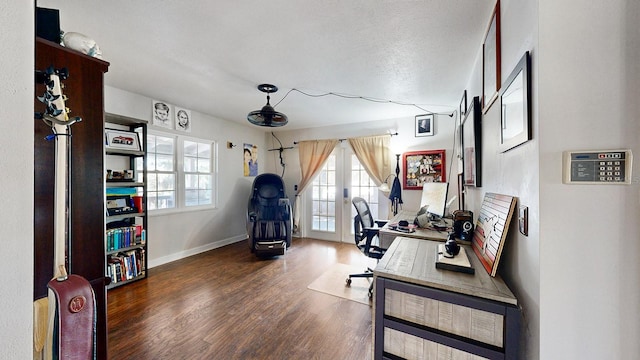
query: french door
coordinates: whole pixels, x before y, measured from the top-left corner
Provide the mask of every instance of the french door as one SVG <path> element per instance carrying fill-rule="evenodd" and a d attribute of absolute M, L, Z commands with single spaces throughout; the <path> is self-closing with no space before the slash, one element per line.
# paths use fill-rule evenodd
<path fill-rule="evenodd" d="M 379 211 L 378 206 L 380 198 L 384 199 L 380 192 L 349 147 L 337 146 L 322 169 L 305 192 L 305 220 L 304 224 L 306 236 L 314 238 L 334 241 L 353 242 L 353 219 L 356 214 L 350 199 L 356 196 L 363 197 L 369 204 L 373 217 L 378 218 Z"/>

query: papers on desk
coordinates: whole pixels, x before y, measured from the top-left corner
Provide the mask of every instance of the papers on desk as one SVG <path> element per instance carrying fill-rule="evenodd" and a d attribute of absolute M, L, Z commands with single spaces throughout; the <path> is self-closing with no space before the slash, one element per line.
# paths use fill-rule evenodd
<path fill-rule="evenodd" d="M 414 233 L 417 227 L 415 224 L 409 224 L 406 226 L 399 226 L 398 223 L 391 223 L 387 225 L 390 230 L 392 230 L 407 233 Z"/>
<path fill-rule="evenodd" d="M 438 244 L 435 264 L 436 268 L 441 269 L 449 270 L 473 274 L 475 273 L 475 271 L 471 264 L 467 254 L 464 247 L 460 247 L 460 252 L 455 256 L 451 258 L 445 257 L 446 252 L 444 244 Z"/>

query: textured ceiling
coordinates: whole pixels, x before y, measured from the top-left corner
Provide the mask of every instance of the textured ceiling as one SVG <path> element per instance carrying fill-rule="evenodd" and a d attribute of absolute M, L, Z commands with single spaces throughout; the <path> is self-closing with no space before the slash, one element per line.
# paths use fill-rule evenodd
<path fill-rule="evenodd" d="M 284 130 L 395 118 L 433 112 L 451 112 L 456 109 L 475 61 L 495 0 L 265 0 L 205 1 L 148 0 L 136 1 L 39 0 L 36 6 L 59 9 L 62 31 L 82 33 L 96 40 L 102 51 L 104 60 L 111 64 L 104 81 L 108 85 L 217 117 L 248 124 L 246 116 L 249 111 L 260 109 L 266 102 L 266 95 L 257 90 L 257 84 L 270 83 L 281 89 L 271 97 L 271 104 L 290 118 Z M 294 91 L 286 95 L 293 88 L 312 94 L 334 93 L 420 105 L 420 108 L 332 96 L 310 97 Z"/>

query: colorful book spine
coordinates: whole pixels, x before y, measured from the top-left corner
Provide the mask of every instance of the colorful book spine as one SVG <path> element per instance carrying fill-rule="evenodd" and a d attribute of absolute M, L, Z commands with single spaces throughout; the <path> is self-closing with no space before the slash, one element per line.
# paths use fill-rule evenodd
<path fill-rule="evenodd" d="M 106 242 L 106 251 L 113 251 L 146 243 L 146 233 L 139 224 L 135 226 L 116 228 L 107 230 L 105 234 Z"/>
<path fill-rule="evenodd" d="M 144 249 L 135 249 L 127 251 L 121 252 L 111 255 L 110 254 L 108 259 L 107 274 L 111 279 L 112 283 L 117 283 L 122 281 L 134 279 L 144 273 L 146 269 L 146 260 L 145 258 L 146 254 Z"/>

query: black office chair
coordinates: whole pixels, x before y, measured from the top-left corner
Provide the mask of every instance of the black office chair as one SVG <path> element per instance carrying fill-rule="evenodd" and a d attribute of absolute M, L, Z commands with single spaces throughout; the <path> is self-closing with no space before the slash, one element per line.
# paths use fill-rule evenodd
<path fill-rule="evenodd" d="M 359 250 L 369 257 L 379 260 L 384 254 L 386 250 L 380 247 L 378 238 L 379 228 L 385 225 L 387 220 L 374 220 L 367 202 L 362 197 L 353 197 L 352 202 L 356 210 L 357 214 L 354 218 L 355 243 Z M 373 270 L 369 268 L 363 273 L 350 274 L 346 280 L 346 285 L 350 286 L 353 277 L 373 278 Z M 369 297 L 373 296 L 373 281 L 369 288 Z"/>

